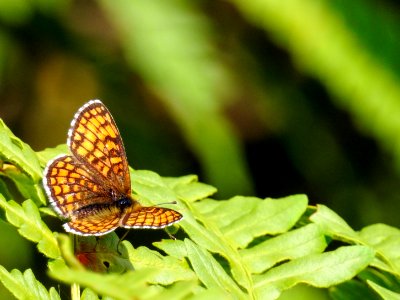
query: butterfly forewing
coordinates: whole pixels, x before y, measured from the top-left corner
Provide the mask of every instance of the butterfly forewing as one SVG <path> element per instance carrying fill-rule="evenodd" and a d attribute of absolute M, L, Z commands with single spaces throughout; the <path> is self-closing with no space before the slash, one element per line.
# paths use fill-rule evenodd
<path fill-rule="evenodd" d="M 84 105 L 76 114 L 71 124 L 70 130 L 68 134 L 68 144 L 73 155 L 81 162 L 91 169 L 94 176 L 100 176 L 107 180 L 114 189 L 116 193 L 130 195 L 131 188 L 128 164 L 122 140 L 117 127 L 108 109 L 98 100 L 93 100 Z"/>

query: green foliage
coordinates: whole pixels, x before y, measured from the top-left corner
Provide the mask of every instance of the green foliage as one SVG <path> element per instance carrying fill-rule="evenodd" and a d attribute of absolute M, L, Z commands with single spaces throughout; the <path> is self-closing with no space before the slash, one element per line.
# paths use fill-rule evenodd
<path fill-rule="evenodd" d="M 34 151 L 28 145 L 24 143 L 11 132 L 0 118 L 0 160 L 4 165 L 1 171 L 3 175 L 11 179 L 15 184 L 22 195 L 25 199 L 29 198 L 36 202 L 39 206 L 47 203 L 41 186 L 41 173 L 42 173 L 38 159 Z"/>
<path fill-rule="evenodd" d="M 53 279 L 71 286 L 71 298 L 76 299 L 98 299 L 99 295 L 113 299 L 201 299 L 205 298 L 238 299 L 276 299 L 284 291 L 301 283 L 316 287 L 330 289 L 334 299 L 353 298 L 362 295 L 375 299 L 379 295 L 385 299 L 398 298 L 400 289 L 400 268 L 398 251 L 400 236 L 399 229 L 382 224 L 371 225 L 358 232 L 353 230 L 346 222 L 326 206 L 308 207 L 308 198 L 303 195 L 295 195 L 279 199 L 261 199 L 254 197 L 237 196 L 227 200 L 216 200 L 209 198 L 217 189 L 197 181 L 197 177 L 192 175 L 175 178 L 163 178 L 154 172 L 132 170 L 132 187 L 142 204 L 155 205 L 162 202 L 177 201 L 176 209 L 184 215 L 184 219 L 177 225 L 182 229 L 177 232 L 179 239 L 162 240 L 153 244 L 160 252 L 142 246 L 135 248 L 126 240 L 119 244 L 117 234 L 111 233 L 98 241 L 93 237 L 74 237 L 75 253 L 73 249 L 71 237 L 61 233 L 53 233 L 42 219 L 38 204 L 27 198 L 21 203 L 12 200 L 14 192 L 8 191 L 6 182 L 1 184 L 0 205 L 5 212 L 6 221 L 18 228 L 20 235 L 37 244 L 38 250 L 48 258 L 48 275 Z M 61 299 L 53 287 L 48 290 L 35 277 L 30 268 L 23 273 L 15 269 L 10 272 L 0 265 L 0 281 L 17 299 Z M 36 162 L 40 159 L 26 145 L 18 141 L 19 146 L 2 153 L 3 168 L 13 166 L 17 172 L 28 175 L 32 170 L 32 162 L 24 157 L 25 153 Z M 10 149 L 10 140 L 16 140 L 9 130 L 2 127 L 0 149 Z M 41 152 L 39 157 L 50 157 L 64 150 L 60 149 Z M 35 185 L 34 181 L 22 181 L 16 188 L 21 191 L 21 185 Z M 80 295 L 79 287 L 85 288 Z"/>
<path fill-rule="evenodd" d="M 53 234 L 42 220 L 38 209 L 34 202 L 29 199 L 25 200 L 21 205 L 12 200 L 7 201 L 1 194 L 0 197 L 0 205 L 6 213 L 6 217 L 8 222 L 18 228 L 18 232 L 27 239 L 37 243 L 38 250 L 50 258 L 55 258 L 59 256 L 59 251 L 56 240 Z"/>
<path fill-rule="evenodd" d="M 400 124 L 398 117 L 400 113 L 400 90 L 398 82 L 398 75 L 381 63 L 382 58 L 377 55 L 377 48 L 384 49 L 382 42 L 390 42 L 393 38 L 381 39 L 382 33 L 391 34 L 387 29 L 398 28 L 398 18 L 392 18 L 388 12 L 386 18 L 380 24 L 386 28 L 378 34 L 365 36 L 365 29 L 372 26 L 361 26 L 358 36 L 349 29 L 341 14 L 332 7 L 329 2 L 335 4 L 337 9 L 342 9 L 342 14 L 348 17 L 346 21 L 356 27 L 353 23 L 373 19 L 374 2 L 360 4 L 355 1 L 343 1 L 337 0 L 329 1 L 299 0 L 288 1 L 285 8 L 273 1 L 249 1 L 234 0 L 238 7 L 251 21 L 271 34 L 276 43 L 288 50 L 296 64 L 303 70 L 312 76 L 319 79 L 330 92 L 337 97 L 333 99 L 341 107 L 350 113 L 360 126 L 386 148 L 394 154 L 400 167 L 400 142 L 398 135 Z M 349 11 L 355 11 L 368 15 L 357 19 Z M 373 44 L 371 52 L 364 44 Z M 371 36 L 378 40 L 371 43 Z M 393 49 L 392 46 L 385 49 Z M 360 6 L 364 9 L 362 13 Z"/>
<path fill-rule="evenodd" d="M 368 284 L 385 300 L 396 300 L 400 299 L 400 294 L 398 293 L 394 293 L 394 292 L 383 287 L 371 281 L 368 281 Z"/>
<path fill-rule="evenodd" d="M 128 62 L 135 69 L 142 74 L 146 81 L 151 82 L 152 90 L 157 93 L 180 127 L 184 136 L 199 159 L 207 177 L 218 186 L 224 186 L 224 191 L 249 193 L 251 189 L 247 168 L 243 160 L 242 149 L 231 125 L 223 114 L 223 106 L 228 100 L 228 94 L 234 94 L 236 85 L 223 63 L 218 60 L 217 50 L 213 45 L 210 24 L 193 3 L 179 0 L 167 1 L 157 0 L 153 1 L 141 0 L 133 2 L 127 0 L 121 1 L 116 5 L 109 1 L 100 1 L 101 5 L 118 32 L 121 40 L 123 50 Z M 226 173 L 222 165 L 229 162 L 230 171 Z"/>
<path fill-rule="evenodd" d="M 15 269 L 10 272 L 7 271 L 4 267 L 0 266 L 0 279 L 1 281 L 17 299 L 35 299 L 52 300 L 61 299 L 59 295 L 53 287 L 51 287 L 48 292 L 45 287 L 38 281 L 36 279 L 31 269 L 29 269 L 22 273 L 18 270 Z"/>

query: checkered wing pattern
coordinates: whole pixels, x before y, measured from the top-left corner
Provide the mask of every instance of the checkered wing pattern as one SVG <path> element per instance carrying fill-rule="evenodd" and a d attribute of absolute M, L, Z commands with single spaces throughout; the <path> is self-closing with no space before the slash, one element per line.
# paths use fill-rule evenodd
<path fill-rule="evenodd" d="M 158 229 L 163 228 L 177 222 L 182 218 L 181 214 L 174 210 L 165 208 L 157 207 L 145 207 L 138 205 L 133 206 L 131 210 L 127 212 L 121 223 L 121 226 L 127 228 L 145 228 Z"/>
<path fill-rule="evenodd" d="M 121 218 L 121 212 L 116 206 L 110 205 L 106 205 L 102 206 L 98 206 L 98 208 L 93 211 L 87 211 L 87 215 L 74 217 L 71 221 L 62 225 L 67 232 L 71 232 L 75 234 L 86 236 L 98 236 L 103 235 L 110 232 L 114 230 L 119 226 L 119 222 Z"/>
<path fill-rule="evenodd" d="M 57 157 L 49 163 L 44 172 L 44 185 L 52 206 L 60 215 L 66 218 L 70 218 L 74 213 L 76 211 L 92 203 L 105 203 L 110 202 L 105 185 L 95 181 L 87 168 L 73 157 L 66 155 Z"/>
<path fill-rule="evenodd" d="M 131 195 L 131 185 L 127 159 L 122 140 L 117 127 L 110 113 L 101 101 L 97 100 L 92 100 L 80 108 L 73 120 L 68 135 L 68 145 L 73 155 L 90 170 L 96 176 L 100 176 L 111 185 L 116 193 L 122 195 Z"/>

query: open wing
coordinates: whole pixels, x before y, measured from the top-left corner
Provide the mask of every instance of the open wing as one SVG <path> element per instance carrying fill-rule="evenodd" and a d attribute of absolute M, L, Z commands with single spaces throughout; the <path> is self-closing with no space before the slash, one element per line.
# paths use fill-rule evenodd
<path fill-rule="evenodd" d="M 106 234 L 116 229 L 119 225 L 121 215 L 121 211 L 114 205 L 104 205 L 104 207 L 99 206 L 97 209 L 95 214 L 89 214 L 85 216 L 74 218 L 69 222 L 64 224 L 63 226 L 66 231 L 79 235 L 88 236 L 98 236 Z"/>
<path fill-rule="evenodd" d="M 56 211 L 62 216 L 66 218 L 70 218 L 78 210 L 93 203 L 109 203 L 111 200 L 107 190 L 107 186 L 97 178 L 93 178 L 92 174 L 78 161 L 74 157 L 66 155 L 62 155 L 49 162 L 44 172 L 43 183 L 51 204 Z"/>
<path fill-rule="evenodd" d="M 125 215 L 121 221 L 120 226 L 127 228 L 143 228 L 158 229 L 163 228 L 177 222 L 182 218 L 181 214 L 174 210 L 165 208 L 157 207 L 143 207 L 138 204 L 136 204 L 127 210 Z"/>
<path fill-rule="evenodd" d="M 103 180 L 109 182 L 117 196 L 130 195 L 131 191 L 130 177 L 126 155 L 121 137 L 117 127 L 109 111 L 100 100 L 92 100 L 81 107 L 75 115 L 68 133 L 68 145 L 74 156 L 97 176 L 101 176 Z"/>

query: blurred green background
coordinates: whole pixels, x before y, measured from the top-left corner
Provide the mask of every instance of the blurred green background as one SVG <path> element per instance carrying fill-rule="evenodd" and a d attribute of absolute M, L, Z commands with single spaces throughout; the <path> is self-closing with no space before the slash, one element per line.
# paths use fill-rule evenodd
<path fill-rule="evenodd" d="M 204 1 L 126 0 L 112 1 L 30 0 L 0 0 L 0 116 L 15 133 L 37 151 L 66 142 L 67 131 L 75 111 L 89 99 L 100 98 L 110 109 L 122 134 L 130 165 L 138 169 L 150 169 L 164 176 L 178 176 L 191 173 L 198 174 L 201 181 L 216 186 L 219 191 L 215 198 L 225 199 L 238 194 L 262 197 L 277 197 L 306 192 L 312 204 L 324 203 L 344 217 L 355 229 L 378 221 L 399 227 L 400 192 L 400 6 L 397 0 L 374 1 L 370 0 Z M 1 242 L 14 240 L 2 233 L 14 230 L 2 223 Z M 29 266 L 30 254 L 16 265 L 10 262 L 11 267 Z M 0 255 L 0 264 L 10 263 L 7 253 Z"/>

